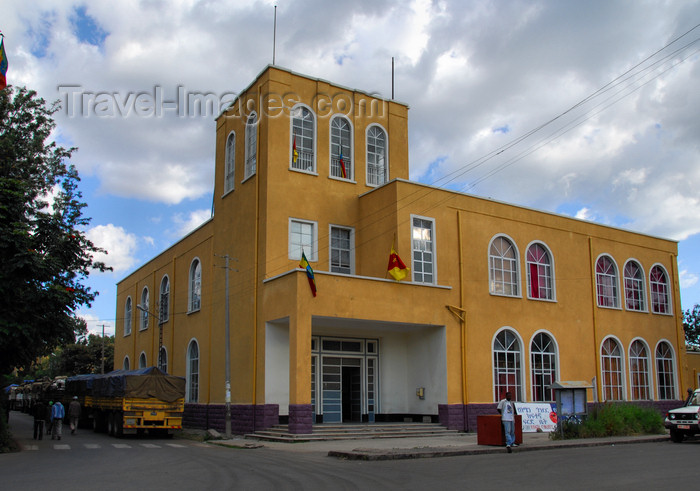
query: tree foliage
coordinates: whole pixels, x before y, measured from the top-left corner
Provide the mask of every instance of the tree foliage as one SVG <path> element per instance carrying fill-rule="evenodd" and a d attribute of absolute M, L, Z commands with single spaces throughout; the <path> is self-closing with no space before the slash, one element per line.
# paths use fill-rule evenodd
<path fill-rule="evenodd" d="M 55 375 L 73 375 L 93 373 L 101 373 L 102 369 L 102 347 L 103 337 L 98 335 L 90 334 L 85 339 L 79 339 L 76 343 L 64 346 L 56 356 L 51 365 Z M 113 369 L 114 361 L 114 336 L 105 336 L 104 341 L 104 368 L 105 374 Z"/>
<path fill-rule="evenodd" d="M 692 309 L 688 309 L 683 312 L 683 322 L 686 344 L 689 346 L 700 347 L 700 305 L 696 304 Z"/>
<path fill-rule="evenodd" d="M 78 189 L 79 173 L 68 161 L 75 148 L 66 149 L 50 139 L 55 123 L 53 115 L 60 108 L 56 102 L 50 106 L 32 90 L 8 87 L 0 92 L 0 310 L 0 373 L 6 373 L 17 367 L 27 366 L 39 357 L 50 353 L 58 346 L 75 342 L 75 331 L 80 328 L 75 312 L 81 305 L 89 306 L 97 294 L 83 283 L 93 269 L 104 271 L 108 269 L 103 263 L 93 261 L 93 253 L 103 252 L 85 237 L 85 228 L 91 220 L 82 215 L 85 204 Z"/>

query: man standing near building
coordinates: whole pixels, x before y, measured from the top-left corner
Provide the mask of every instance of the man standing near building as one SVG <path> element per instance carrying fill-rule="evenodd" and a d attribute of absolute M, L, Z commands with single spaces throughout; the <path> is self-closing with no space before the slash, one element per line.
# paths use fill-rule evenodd
<path fill-rule="evenodd" d="M 52 408 L 52 440 L 56 439 L 61 440 L 63 419 L 65 416 L 65 409 L 60 401 L 56 401 Z"/>
<path fill-rule="evenodd" d="M 506 441 L 506 446 L 508 453 L 511 453 L 511 447 L 516 447 L 515 440 L 515 429 L 514 424 L 516 411 L 514 403 L 511 400 L 512 396 L 511 392 L 507 391 L 504 398 L 498 403 L 497 410 L 501 415 Z"/>
<path fill-rule="evenodd" d="M 75 434 L 76 429 L 77 429 L 81 411 L 81 407 L 77 396 L 73 396 L 73 400 L 70 402 L 68 410 L 68 415 L 71 432 L 71 434 Z"/>

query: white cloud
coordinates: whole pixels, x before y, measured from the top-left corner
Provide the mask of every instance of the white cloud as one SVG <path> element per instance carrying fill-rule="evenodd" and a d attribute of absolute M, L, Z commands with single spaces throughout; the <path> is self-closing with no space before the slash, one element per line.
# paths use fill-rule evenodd
<path fill-rule="evenodd" d="M 209 219 L 211 216 L 211 210 L 207 209 L 201 209 L 192 211 L 184 217 L 182 214 L 177 214 L 173 216 L 173 222 L 177 227 L 176 237 L 181 237 L 192 231 Z"/>
<path fill-rule="evenodd" d="M 681 288 L 689 288 L 697 284 L 699 279 L 700 279 L 697 274 L 692 273 L 687 270 L 683 270 L 679 272 L 680 280 L 680 284 Z"/>
<path fill-rule="evenodd" d="M 90 312 L 78 311 L 77 316 L 85 320 L 87 324 L 88 331 L 89 333 L 101 336 L 103 332 L 103 324 L 105 336 L 114 335 L 115 330 L 113 321 L 106 321 L 98 318 Z"/>
<path fill-rule="evenodd" d="M 86 233 L 87 238 L 92 241 L 95 245 L 107 251 L 106 255 L 102 253 L 95 254 L 94 261 L 102 261 L 108 266 L 112 267 L 115 272 L 123 272 L 128 270 L 135 266 L 136 262 L 135 254 L 138 247 L 138 238 L 134 235 L 127 232 L 121 227 L 116 226 L 112 224 L 106 225 L 99 225 L 89 229 Z"/>
<path fill-rule="evenodd" d="M 584 207 L 577 211 L 575 215 L 575 218 L 583 220 L 591 221 L 595 220 L 595 216 L 589 208 Z"/>

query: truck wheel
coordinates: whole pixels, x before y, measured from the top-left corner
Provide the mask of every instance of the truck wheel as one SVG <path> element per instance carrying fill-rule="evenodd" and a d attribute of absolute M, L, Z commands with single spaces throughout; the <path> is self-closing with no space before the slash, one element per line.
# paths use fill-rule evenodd
<path fill-rule="evenodd" d="M 123 427 L 123 413 L 121 412 L 116 412 L 114 416 L 114 436 L 118 438 L 122 438 L 124 436 Z"/>
<path fill-rule="evenodd" d="M 107 431 L 109 436 L 114 436 L 115 434 L 115 414 L 114 412 L 110 412 L 107 418 Z"/>
<path fill-rule="evenodd" d="M 96 411 L 93 415 L 93 430 L 95 433 L 99 433 L 104 431 L 104 413 L 101 411 Z"/>
<path fill-rule="evenodd" d="M 675 443 L 680 443 L 683 441 L 684 435 L 683 433 L 677 430 L 671 428 L 670 432 L 670 436 L 671 440 Z"/>

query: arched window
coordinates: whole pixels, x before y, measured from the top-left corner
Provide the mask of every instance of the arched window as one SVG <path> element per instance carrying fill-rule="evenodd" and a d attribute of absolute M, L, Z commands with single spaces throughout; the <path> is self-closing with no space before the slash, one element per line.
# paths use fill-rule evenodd
<path fill-rule="evenodd" d="M 618 308 L 619 306 L 617 269 L 613 260 L 608 256 L 603 255 L 599 258 L 596 264 L 596 289 L 598 306 L 605 307 Z"/>
<path fill-rule="evenodd" d="M 148 328 L 148 324 L 149 318 L 148 319 L 149 311 L 149 291 L 147 287 L 144 287 L 142 291 L 141 300 L 139 306 L 140 316 L 140 330 L 144 330 Z"/>
<path fill-rule="evenodd" d="M 162 324 L 169 320 L 169 308 L 170 286 L 168 275 L 164 275 L 161 281 L 160 290 L 159 320 L 159 323 Z"/>
<path fill-rule="evenodd" d="M 123 369 L 126 370 L 130 370 L 130 361 L 128 356 L 125 356 L 123 362 Z"/>
<path fill-rule="evenodd" d="M 352 139 L 351 127 L 349 122 L 346 118 L 338 116 L 333 118 L 331 122 L 331 151 L 330 176 L 351 180 L 353 179 Z"/>
<path fill-rule="evenodd" d="M 517 252 L 512 242 L 503 236 L 498 236 L 492 240 L 489 250 L 489 255 L 490 293 L 499 295 L 514 296 L 519 296 L 518 279 L 518 257 Z"/>
<path fill-rule="evenodd" d="M 537 333 L 533 339 L 531 345 L 532 397 L 532 402 L 552 402 L 555 400 L 553 391 L 550 386 L 556 381 L 556 367 L 557 369 L 556 348 L 554 342 L 550 336 L 544 333 Z"/>
<path fill-rule="evenodd" d="M 227 138 L 225 149 L 225 170 L 224 193 L 232 191 L 235 186 L 235 149 L 236 137 L 235 132 L 231 132 Z"/>
<path fill-rule="evenodd" d="M 620 401 L 623 400 L 623 375 L 622 352 L 619 343 L 612 338 L 607 338 L 603 343 L 601 351 L 601 361 L 602 379 L 603 397 L 605 401 L 612 400 Z"/>
<path fill-rule="evenodd" d="M 670 313 L 669 290 L 667 276 L 665 271 L 661 266 L 657 265 L 651 269 L 650 276 L 651 304 L 652 308 L 652 312 L 657 313 L 666 314 Z"/>
<path fill-rule="evenodd" d="M 625 305 L 628 310 L 641 311 L 646 311 L 644 276 L 641 266 L 635 260 L 629 260 L 625 265 L 623 275 L 624 281 Z"/>
<path fill-rule="evenodd" d="M 494 400 L 498 401 L 505 397 L 505 392 L 510 391 L 514 396 L 516 401 L 522 401 L 522 392 L 521 351 L 519 339 L 513 331 L 509 329 L 504 329 L 499 332 L 494 341 L 493 348 L 494 392 Z"/>
<path fill-rule="evenodd" d="M 189 345 L 187 355 L 187 393 L 186 398 L 187 402 L 194 403 L 198 402 L 199 382 L 199 348 L 196 340 L 192 340 Z"/>
<path fill-rule="evenodd" d="M 674 357 L 673 350 L 668 342 L 662 341 L 657 346 L 655 354 L 656 360 L 658 391 L 658 398 L 661 400 L 672 400 L 676 399 L 675 380 Z"/>
<path fill-rule="evenodd" d="M 139 369 L 148 367 L 147 362 L 146 354 L 143 352 L 142 352 L 139 358 Z"/>
<path fill-rule="evenodd" d="M 202 276 L 201 263 L 198 259 L 194 259 L 191 264 L 189 278 L 189 312 L 198 311 L 201 307 L 201 296 Z"/>
<path fill-rule="evenodd" d="M 631 382 L 631 400 L 647 400 L 651 399 L 650 393 L 649 368 L 649 358 L 648 351 L 644 343 L 639 340 L 635 340 L 630 346 L 629 355 L 629 362 Z"/>
<path fill-rule="evenodd" d="M 291 110 L 291 127 L 292 143 L 291 168 L 311 172 L 316 172 L 315 163 L 314 145 L 315 135 L 315 122 L 313 113 L 307 108 L 303 106 L 298 106 Z"/>
<path fill-rule="evenodd" d="M 528 292 L 529 297 L 535 299 L 540 299 L 553 300 L 554 298 L 552 262 L 548 251 L 542 244 L 536 243 L 528 247 L 526 258 L 527 270 Z"/>
<path fill-rule="evenodd" d="M 386 133 L 380 126 L 374 125 L 368 128 L 367 133 L 367 156 L 366 160 L 367 170 L 367 184 L 371 186 L 378 186 L 388 182 L 387 145 L 387 140 Z"/>
<path fill-rule="evenodd" d="M 160 348 L 160 351 L 158 363 L 158 368 L 163 371 L 167 373 L 168 367 L 167 352 L 165 347 L 164 346 Z"/>
<path fill-rule="evenodd" d="M 124 315 L 124 336 L 130 335 L 132 328 L 132 301 L 131 297 L 127 297 L 125 304 Z"/>
<path fill-rule="evenodd" d="M 246 129 L 246 147 L 245 174 L 244 178 L 247 179 L 256 173 L 256 163 L 257 141 L 257 115 L 254 111 L 248 118 Z"/>

